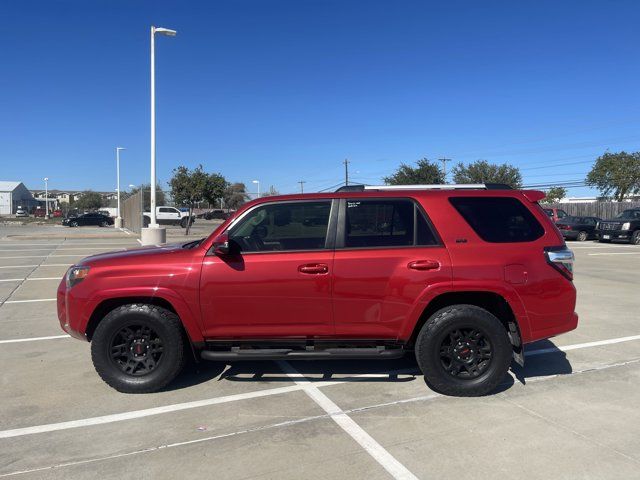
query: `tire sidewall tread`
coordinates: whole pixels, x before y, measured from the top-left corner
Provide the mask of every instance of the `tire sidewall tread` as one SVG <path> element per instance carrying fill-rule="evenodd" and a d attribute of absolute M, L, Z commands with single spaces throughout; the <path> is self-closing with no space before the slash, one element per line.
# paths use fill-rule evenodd
<path fill-rule="evenodd" d="M 93 335 L 91 343 L 91 354 L 94 367 L 104 382 L 122 393 L 149 393 L 157 391 L 168 385 L 178 374 L 182 370 L 185 360 L 182 327 L 180 320 L 174 313 L 161 307 L 147 304 L 128 304 L 117 307 L 106 315 L 99 323 Z M 112 362 L 109 355 L 110 343 L 115 332 L 132 320 L 151 326 L 163 340 L 163 356 L 157 367 L 149 374 L 137 377 L 128 375 L 117 368 Z"/>

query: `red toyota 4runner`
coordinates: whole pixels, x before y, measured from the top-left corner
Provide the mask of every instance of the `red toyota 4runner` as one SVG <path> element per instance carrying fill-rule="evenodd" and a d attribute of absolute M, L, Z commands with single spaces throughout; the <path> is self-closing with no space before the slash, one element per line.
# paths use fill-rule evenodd
<path fill-rule="evenodd" d="M 490 393 L 504 380 L 513 357 L 523 363 L 523 345 L 577 328 L 576 293 L 572 280 L 573 253 L 565 247 L 563 238 L 537 202 L 545 197 L 543 192 L 511 190 L 497 185 L 439 186 L 368 187 L 350 186 L 333 193 L 293 195 L 263 198 L 246 204 L 207 238 L 182 244 L 135 249 L 91 256 L 70 268 L 58 289 L 58 314 L 62 328 L 73 336 L 90 342 L 94 366 L 105 382 L 121 392 L 142 393 L 162 389 L 180 373 L 187 355 L 222 362 L 263 359 L 390 359 L 413 351 L 430 387 L 449 395 L 472 396 Z"/>

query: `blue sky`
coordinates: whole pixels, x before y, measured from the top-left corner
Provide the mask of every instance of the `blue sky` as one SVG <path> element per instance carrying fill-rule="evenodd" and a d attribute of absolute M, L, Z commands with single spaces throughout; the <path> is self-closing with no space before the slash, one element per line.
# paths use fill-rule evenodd
<path fill-rule="evenodd" d="M 121 185 L 138 184 L 149 179 L 149 26 L 153 24 L 178 29 L 178 37 L 157 39 L 157 143 L 158 175 L 165 183 L 176 165 L 202 165 L 235 181 L 260 180 L 263 191 L 272 185 L 282 193 L 296 192 L 302 179 L 308 191 L 330 187 L 343 179 L 342 159 L 349 158 L 352 180 L 376 184 L 401 163 L 444 156 L 465 162 L 481 159 L 521 166 L 527 184 L 583 179 L 593 159 L 606 150 L 640 149 L 640 56 L 640 3 L 636 1 L 413 1 L 285 0 L 185 1 L 14 1 L 1 2 L 0 12 L 0 180 L 21 180 L 30 188 L 40 188 L 44 175 L 50 178 L 50 188 L 112 190 L 115 186 L 114 147 L 123 145 Z M 573 189 L 573 195 L 588 195 L 589 189 Z"/>

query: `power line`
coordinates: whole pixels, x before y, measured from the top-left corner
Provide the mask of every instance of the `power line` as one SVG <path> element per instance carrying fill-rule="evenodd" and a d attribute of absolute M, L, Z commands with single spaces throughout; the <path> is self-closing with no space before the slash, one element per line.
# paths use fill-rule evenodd
<path fill-rule="evenodd" d="M 442 162 L 442 166 L 444 179 L 445 183 L 446 183 L 447 170 L 446 165 L 447 162 L 452 161 L 452 159 L 442 157 L 444 158 L 439 158 L 438 160 Z"/>
<path fill-rule="evenodd" d="M 302 180 L 297 182 L 300 186 L 300 193 L 304 193 L 304 184 L 307 182 Z"/>

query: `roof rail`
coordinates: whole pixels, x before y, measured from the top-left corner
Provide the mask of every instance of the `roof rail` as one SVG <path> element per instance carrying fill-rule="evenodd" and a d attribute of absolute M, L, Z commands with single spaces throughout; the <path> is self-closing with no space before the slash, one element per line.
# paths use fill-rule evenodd
<path fill-rule="evenodd" d="M 386 190 L 390 191 L 407 190 L 511 190 L 511 186 L 504 184 L 489 183 L 485 184 L 443 184 L 421 185 L 417 184 L 413 185 L 381 185 L 377 186 L 361 185 L 352 185 L 340 187 L 336 192 L 350 192 L 371 190 L 374 191 Z"/>

